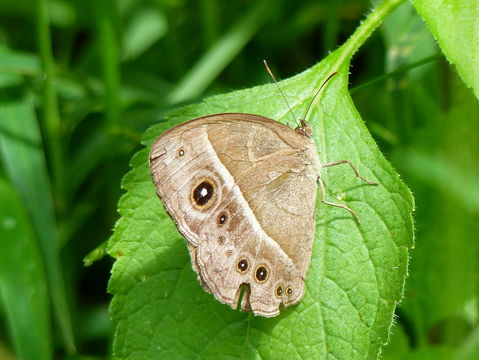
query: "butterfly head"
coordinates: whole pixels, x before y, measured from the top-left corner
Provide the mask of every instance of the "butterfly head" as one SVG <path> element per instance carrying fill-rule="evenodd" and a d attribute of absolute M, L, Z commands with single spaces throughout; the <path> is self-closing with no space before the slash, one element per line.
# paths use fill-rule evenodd
<path fill-rule="evenodd" d="M 295 128 L 295 131 L 300 133 L 310 138 L 312 137 L 313 133 L 312 127 L 311 126 L 307 121 L 303 119 L 299 119 L 300 123 L 300 125 Z"/>

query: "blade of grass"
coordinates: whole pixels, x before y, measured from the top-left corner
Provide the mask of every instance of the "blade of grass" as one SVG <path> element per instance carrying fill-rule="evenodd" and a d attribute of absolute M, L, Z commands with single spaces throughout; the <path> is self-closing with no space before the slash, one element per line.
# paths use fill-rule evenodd
<path fill-rule="evenodd" d="M 12 186 L 0 178 L 0 238 L 0 293 L 17 356 L 22 359 L 51 359 L 53 355 L 50 322 L 50 308 L 47 285 L 41 254 L 27 213 L 20 198 Z"/>
<path fill-rule="evenodd" d="M 167 34 L 168 30 L 168 25 L 165 14 L 152 7 L 146 7 L 135 13 L 135 14 L 123 33 L 122 56 L 123 61 L 130 61 L 135 59 L 140 56 L 159 40 Z"/>
<path fill-rule="evenodd" d="M 209 48 L 214 44 L 217 39 L 219 35 L 220 29 L 220 23 L 219 21 L 220 17 L 219 12 L 220 14 L 219 4 L 217 0 L 204 0 L 200 2 L 202 23 L 203 39 L 205 46 L 205 50 Z"/>
<path fill-rule="evenodd" d="M 120 82 L 120 71 L 119 64 L 120 54 L 118 46 L 119 40 L 119 36 L 116 25 L 116 2 L 108 0 L 99 0 L 91 3 L 96 15 L 97 29 L 99 37 L 98 47 L 106 92 L 105 94 L 106 112 L 106 123 L 110 126 L 121 123 Z"/>
<path fill-rule="evenodd" d="M 39 59 L 36 55 L 30 53 L 26 53 L 15 51 L 4 51 L 1 48 L 0 67 L 0 72 L 3 73 L 19 74 L 24 75 L 32 75 L 37 76 L 41 75 L 41 69 Z"/>
<path fill-rule="evenodd" d="M 44 154 L 41 145 L 41 140 L 32 100 L 22 95 L 22 89 L 18 87 L 14 88 L 0 88 L 0 135 L 0 152 L 8 175 L 22 197 L 31 218 L 43 256 L 48 280 L 51 298 L 55 311 L 56 318 L 59 325 L 65 348 L 70 352 L 74 351 L 73 333 L 71 325 L 70 315 L 66 299 L 65 290 L 59 256 L 58 239 L 55 220 L 53 201 Z"/>
<path fill-rule="evenodd" d="M 272 0 L 263 0 L 256 3 L 254 7 L 237 23 L 200 59 L 197 62 L 172 91 L 170 95 L 167 99 L 167 104 L 182 102 L 200 95 L 214 80 L 250 40 L 256 32 L 265 21 L 271 12 L 270 8 L 272 3 Z"/>

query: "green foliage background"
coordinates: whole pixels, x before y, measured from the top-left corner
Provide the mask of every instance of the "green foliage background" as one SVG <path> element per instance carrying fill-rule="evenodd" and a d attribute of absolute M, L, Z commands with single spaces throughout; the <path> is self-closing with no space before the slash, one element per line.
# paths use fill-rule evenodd
<path fill-rule="evenodd" d="M 85 269 L 82 258 L 108 238 L 118 217 L 117 203 L 121 194 L 120 181 L 129 168 L 130 157 L 143 147 L 139 142 L 145 130 L 161 122 L 171 110 L 187 103 L 197 103 L 206 96 L 271 82 L 260 61 L 266 57 L 276 74 L 286 79 L 311 67 L 347 41 L 366 17 L 380 26 L 367 41 L 359 35 L 359 51 L 352 57 L 349 78 L 342 72 L 343 90 L 348 83 L 353 103 L 382 151 L 413 192 L 416 200 L 416 247 L 412 252 L 404 299 L 398 309 L 388 345 L 383 348 L 382 359 L 478 359 L 479 350 L 478 304 L 479 116 L 478 94 L 479 58 L 477 53 L 479 2 L 454 0 L 414 1 L 414 6 L 402 0 L 385 0 L 385 13 L 367 17 L 375 4 L 363 0 L 285 1 L 242 1 L 100 0 L 92 1 L 40 0 L 0 1 L 0 293 L 1 299 L 0 358 L 46 359 L 71 357 L 108 358 L 112 354 L 113 333 L 122 334 L 119 319 L 145 307 L 144 292 L 135 298 L 138 305 L 122 315 L 112 306 L 113 324 L 109 318 L 107 284 L 113 260 L 107 257 Z M 232 358 L 273 357 L 274 352 L 262 347 L 282 349 L 284 332 L 296 330 L 290 341 L 303 347 L 305 337 L 314 336 L 315 329 L 295 323 L 268 330 L 269 325 L 252 326 L 250 353 L 225 346 L 216 356 Z M 145 333 L 137 348 L 126 351 L 116 339 L 115 352 L 141 358 L 156 351 L 145 352 L 153 335 Z M 179 264 L 187 263 L 185 244 L 177 240 L 169 254 Z M 198 302 L 185 287 L 185 303 L 173 309 L 178 312 L 193 313 Z M 221 109 L 221 103 L 230 104 L 227 95 L 208 102 L 218 112 L 232 109 Z M 193 105 L 176 111 L 177 116 L 213 108 Z M 270 117 L 285 106 L 277 99 L 264 109 Z M 141 182 L 145 173 L 130 172 L 123 184 Z M 169 356 L 184 354 L 202 344 L 184 344 Z M 294 355 L 306 358 L 314 353 L 315 341 Z M 179 343 L 193 338 L 186 327 L 174 339 Z M 176 236 L 170 221 L 165 219 L 165 238 Z M 140 259 L 153 254 L 138 244 Z M 194 283 L 193 273 L 185 267 L 183 278 Z M 209 295 L 193 290 L 208 305 L 212 304 Z M 162 130 L 157 126 L 144 137 L 145 141 Z M 368 358 L 375 358 L 381 344 L 375 344 Z M 222 338 L 243 336 L 239 328 Z M 110 283 L 112 293 L 127 282 Z M 238 109 L 249 108 L 243 104 L 253 99 L 239 99 Z M 278 341 L 257 342 L 267 334 Z M 132 159 L 132 166 L 140 165 L 141 154 Z M 388 334 L 387 327 L 377 336 L 385 341 Z M 348 352 L 327 353 L 331 357 L 339 358 Z M 89 259 L 102 257 L 100 247 Z M 300 104 L 309 94 L 298 94 Z M 134 238 L 135 233 L 126 233 L 123 239 Z M 244 316 L 228 310 L 229 317 Z M 317 69 L 329 70 L 325 61 Z M 291 95 L 296 87 L 285 85 Z M 147 324 L 152 318 L 137 319 Z M 341 179 L 348 173 L 338 172 Z"/>

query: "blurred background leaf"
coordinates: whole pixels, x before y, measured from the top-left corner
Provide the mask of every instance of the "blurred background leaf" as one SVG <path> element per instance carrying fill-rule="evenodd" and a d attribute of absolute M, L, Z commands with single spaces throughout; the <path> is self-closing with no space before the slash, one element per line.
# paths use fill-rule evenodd
<path fill-rule="evenodd" d="M 479 43 L 479 26 L 477 26 L 477 20 L 479 16 L 479 1 L 475 0 L 468 1 L 452 0 L 416 0 L 414 3 L 415 8 L 422 17 L 447 58 L 452 64 L 456 65 L 458 72 L 466 84 L 471 88 L 479 99 L 479 51 L 476 46 L 471 45 Z"/>
<path fill-rule="evenodd" d="M 0 87 L 0 117 L 2 121 L 0 125 L 0 154 L 7 174 L 12 183 L 16 186 L 30 215 L 44 259 L 48 285 L 57 320 L 66 346 L 71 352 L 74 348 L 69 314 L 62 273 L 60 268 L 58 246 L 58 238 L 53 205 L 53 197 L 48 178 L 48 172 L 37 122 L 31 97 L 24 95 L 24 90 L 21 86 L 21 80 L 18 75 L 9 75 L 10 86 Z M 0 78 L 6 76 L 0 73 Z"/>
<path fill-rule="evenodd" d="M 260 61 L 266 57 L 278 77 L 287 78 L 312 66 L 338 47 L 352 34 L 373 5 L 369 0 L 242 1 L 126 0 L 44 0 L 45 11 L 40 20 L 39 0 L 0 1 L 0 136 L 21 150 L 21 157 L 8 156 L 3 149 L 0 164 L 0 177 L 18 193 L 47 273 L 56 266 L 54 277 L 63 281 L 66 314 L 70 315 L 76 348 L 81 357 L 109 358 L 113 330 L 106 310 L 110 297 L 105 291 L 112 260 L 106 258 L 85 269 L 81 259 L 109 237 L 116 219 L 121 177 L 127 172 L 129 160 L 138 149 L 141 135 L 147 128 L 162 121 L 175 104 L 174 93 L 187 94 L 175 99 L 194 103 L 207 96 L 271 82 Z M 479 166 L 478 101 L 466 86 L 478 87 L 474 79 L 479 78 L 475 43 L 478 0 L 414 1 L 414 7 L 406 2 L 392 14 L 353 58 L 350 77 L 353 101 L 384 154 L 391 161 L 416 196 L 416 250 L 412 252 L 410 276 L 388 347 L 384 348 L 384 359 L 399 353 L 416 359 L 437 358 L 473 359 L 477 355 L 478 295 L 477 203 Z M 0 312 L 0 355 L 7 357 L 18 351 L 5 303 Z M 52 341 L 42 348 L 52 348 L 57 358 L 66 358 L 68 345 L 58 318 L 52 323 Z M 59 121 L 54 133 L 57 144 L 52 146 L 45 119 L 47 102 L 51 112 L 57 112 Z M 47 72 L 42 52 L 51 44 L 51 62 Z M 47 286 L 51 291 L 53 283 L 39 277 L 33 280 L 39 288 Z M 43 235 L 53 250 L 48 256 L 41 244 L 39 230 Z M 196 71 L 204 71 L 200 83 L 186 82 Z M 50 35 L 39 40 L 38 24 L 50 29 Z M 27 201 L 19 184 L 26 183 L 31 199 Z M 47 219 L 47 227 L 37 228 L 39 219 Z M 25 169 L 14 181 L 13 169 Z M 51 83 L 48 102 L 45 94 L 46 82 Z M 254 13 L 264 4 L 268 7 L 259 16 Z M 33 129 L 37 128 L 37 138 L 31 138 Z M 50 101 L 53 93 L 58 105 Z M 455 67 L 467 86 L 459 79 Z M 56 155 L 61 164 L 54 165 Z"/>
<path fill-rule="evenodd" d="M 9 323 L 16 352 L 20 358 L 29 359 L 51 359 L 53 352 L 51 339 L 50 316 L 50 306 L 47 294 L 48 290 L 41 253 L 31 224 L 20 197 L 12 186 L 0 178 L 0 197 L 2 201 L 0 205 L 0 251 L 1 255 L 0 264 L 0 294 Z"/>

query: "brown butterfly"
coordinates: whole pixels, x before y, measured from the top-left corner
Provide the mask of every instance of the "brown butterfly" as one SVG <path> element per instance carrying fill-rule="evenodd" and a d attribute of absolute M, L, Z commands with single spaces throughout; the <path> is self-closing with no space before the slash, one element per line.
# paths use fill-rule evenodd
<path fill-rule="evenodd" d="M 347 206 L 326 201 L 324 185 L 319 174 L 321 168 L 348 163 L 358 177 L 371 184 L 376 184 L 361 177 L 353 165 L 348 160 L 320 164 L 310 125 L 303 119 L 295 129 L 271 119 L 259 115 L 239 113 L 221 113 L 193 119 L 170 129 L 155 140 L 150 153 L 150 169 L 159 197 L 181 233 L 187 240 L 193 266 L 204 289 L 214 295 L 221 302 L 237 308 L 242 287 L 246 289 L 241 304 L 242 310 L 252 310 L 255 315 L 270 317 L 278 315 L 280 305 L 288 306 L 298 303 L 304 295 L 304 285 L 310 260 L 316 224 L 315 215 L 317 183 L 321 189 L 321 202 L 349 210 L 359 224 L 358 215 Z M 315 97 L 333 74 L 322 84 Z M 276 83 L 273 75 L 265 62 L 268 71 Z"/>

